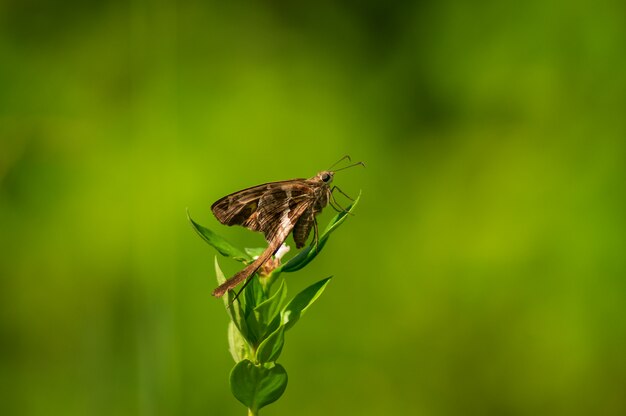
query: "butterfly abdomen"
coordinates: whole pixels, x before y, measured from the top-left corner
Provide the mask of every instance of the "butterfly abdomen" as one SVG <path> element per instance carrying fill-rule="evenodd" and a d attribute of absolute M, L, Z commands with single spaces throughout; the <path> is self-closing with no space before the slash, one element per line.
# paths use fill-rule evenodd
<path fill-rule="evenodd" d="M 313 210 L 309 208 L 309 209 L 302 214 L 296 223 L 293 229 L 293 238 L 295 242 L 298 249 L 301 248 L 305 245 L 307 240 L 315 221 L 314 216 Z"/>

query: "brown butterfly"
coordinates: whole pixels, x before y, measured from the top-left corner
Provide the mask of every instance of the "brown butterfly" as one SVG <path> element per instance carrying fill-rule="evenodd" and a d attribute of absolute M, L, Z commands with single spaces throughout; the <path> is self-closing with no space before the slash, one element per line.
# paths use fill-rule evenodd
<path fill-rule="evenodd" d="M 291 232 L 298 249 L 304 247 L 312 228 L 314 231 L 314 237 L 317 245 L 318 231 L 316 217 L 328 203 L 336 210 L 344 211 L 334 198 L 333 193 L 336 189 L 347 197 L 337 186 L 330 187 L 335 172 L 357 165 L 365 166 L 362 161 L 334 171 L 329 169 L 346 159 L 350 160 L 349 156 L 345 156 L 327 170 L 321 172 L 309 179 L 302 178 L 263 184 L 239 191 L 221 198 L 212 205 L 212 212 L 221 223 L 227 225 L 241 225 L 251 230 L 263 232 L 269 244 L 266 250 L 255 260 L 215 289 L 212 295 L 219 297 L 248 279 L 276 253 Z"/>

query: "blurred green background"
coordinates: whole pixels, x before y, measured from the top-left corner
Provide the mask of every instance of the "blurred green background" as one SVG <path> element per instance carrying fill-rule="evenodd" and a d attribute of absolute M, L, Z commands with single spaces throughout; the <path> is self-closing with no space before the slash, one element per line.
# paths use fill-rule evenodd
<path fill-rule="evenodd" d="M 12 415 L 243 415 L 246 410 L 231 395 L 228 384 L 227 318 L 222 303 L 212 297 L 214 251 L 191 230 L 184 211 L 241 247 L 263 245 L 262 235 L 219 225 L 209 211 L 210 204 L 224 194 L 267 181 L 311 176 L 347 153 L 369 166 L 338 173 L 334 182 L 351 195 L 364 194 L 356 212 L 332 238 L 321 256 L 302 272 L 287 275 L 291 293 L 331 274 L 336 276 L 324 295 L 288 337 L 281 361 L 291 376 L 285 396 L 262 412 L 268 415 L 626 415 L 626 163 L 626 6 L 621 1 L 525 1 L 318 2 L 115 1 L 3 0 L 0 13 L 0 414 Z M 223 259 L 222 267 L 231 274 L 240 266 Z M 334 213 L 328 208 L 319 220 L 323 225 Z"/>

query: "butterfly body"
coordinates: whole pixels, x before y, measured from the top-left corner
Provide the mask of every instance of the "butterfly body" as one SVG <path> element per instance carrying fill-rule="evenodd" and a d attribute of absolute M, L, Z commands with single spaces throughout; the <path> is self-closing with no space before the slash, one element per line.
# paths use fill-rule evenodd
<path fill-rule="evenodd" d="M 317 224 L 315 218 L 329 202 L 332 195 L 331 183 L 334 175 L 333 171 L 322 171 L 312 178 L 273 182 L 251 187 L 226 196 L 215 202 L 211 208 L 217 219 L 224 225 L 240 225 L 254 231 L 262 232 L 269 244 L 267 248 L 260 256 L 213 291 L 213 295 L 219 297 L 253 275 L 277 251 L 292 232 L 297 249 L 303 247 L 313 228 L 317 236 Z"/>

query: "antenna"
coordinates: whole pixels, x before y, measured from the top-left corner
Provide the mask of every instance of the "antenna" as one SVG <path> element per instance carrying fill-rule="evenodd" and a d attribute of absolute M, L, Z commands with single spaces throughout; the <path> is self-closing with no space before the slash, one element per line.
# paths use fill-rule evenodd
<path fill-rule="evenodd" d="M 364 167 L 366 167 L 367 166 L 363 163 L 365 162 L 360 161 L 348 166 L 344 167 L 340 169 L 335 170 L 335 172 L 336 172 L 350 168 L 355 166 L 360 165 Z"/>
<path fill-rule="evenodd" d="M 332 165 L 326 170 L 330 170 L 329 171 L 335 166 L 341 162 L 346 159 L 348 159 L 348 161 L 351 161 L 351 159 L 349 155 L 346 155 L 344 156 Z"/>

